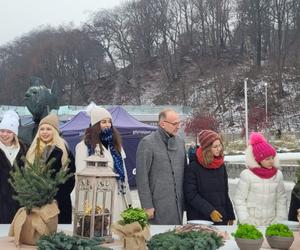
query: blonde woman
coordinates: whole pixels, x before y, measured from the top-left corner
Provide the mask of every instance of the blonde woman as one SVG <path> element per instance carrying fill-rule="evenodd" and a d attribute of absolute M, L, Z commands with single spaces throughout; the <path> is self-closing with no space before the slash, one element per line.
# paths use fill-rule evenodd
<path fill-rule="evenodd" d="M 46 163 L 54 158 L 54 162 L 52 163 L 52 167 L 55 171 L 59 171 L 63 167 L 67 160 L 70 161 L 67 167 L 69 168 L 69 172 L 75 173 L 75 163 L 74 158 L 70 151 L 68 150 L 66 142 L 60 137 L 59 132 L 59 123 L 58 118 L 55 114 L 50 114 L 40 121 L 37 133 L 27 153 L 26 157 L 29 162 L 32 163 L 36 157 L 41 157 Z M 59 218 L 59 224 L 70 224 L 72 216 L 72 208 L 70 194 L 74 187 L 75 182 L 75 178 L 73 175 L 66 183 L 59 186 L 59 189 L 55 198 L 57 202 L 60 211 Z"/>
<path fill-rule="evenodd" d="M 20 206 L 17 201 L 12 198 L 14 191 L 8 181 L 10 175 L 9 173 L 14 167 L 15 162 L 19 167 L 23 167 L 24 165 L 23 161 L 20 158 L 26 154 L 26 147 L 18 138 L 19 116 L 15 111 L 9 110 L 4 115 L 2 120 L 0 124 L 0 224 L 10 224 L 15 214 Z"/>

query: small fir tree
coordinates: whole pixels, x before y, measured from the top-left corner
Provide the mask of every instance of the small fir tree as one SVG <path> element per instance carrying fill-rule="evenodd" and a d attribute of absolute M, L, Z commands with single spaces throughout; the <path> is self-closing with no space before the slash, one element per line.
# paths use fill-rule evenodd
<path fill-rule="evenodd" d="M 25 207 L 30 211 L 34 207 L 40 207 L 44 205 L 49 204 L 53 201 L 57 193 L 59 185 L 65 183 L 74 173 L 68 173 L 68 169 L 67 166 L 69 162 L 66 162 L 64 166 L 57 172 L 55 174 L 55 169 L 52 169 L 51 166 L 55 159 L 51 159 L 47 164 L 46 162 L 40 158 L 35 159 L 33 163 L 31 163 L 24 158 L 22 159 L 25 163 L 25 167 L 21 168 L 17 165 L 10 173 L 11 177 L 9 181 L 17 194 L 12 197 L 18 201 L 21 206 Z"/>

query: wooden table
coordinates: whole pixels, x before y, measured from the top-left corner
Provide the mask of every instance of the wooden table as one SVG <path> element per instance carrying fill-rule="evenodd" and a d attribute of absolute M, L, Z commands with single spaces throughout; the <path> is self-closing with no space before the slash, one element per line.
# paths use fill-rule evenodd
<path fill-rule="evenodd" d="M 27 246 L 23 245 L 18 248 L 14 245 L 13 238 L 7 237 L 9 228 L 10 225 L 6 224 L 0 224 L 0 250 L 13 250 L 34 249 L 37 247 L 33 246 Z M 166 231 L 174 228 L 174 226 L 165 225 L 161 226 L 151 225 L 150 227 L 151 235 L 156 235 L 154 234 L 162 233 Z M 236 244 L 234 239 L 232 237 L 228 240 L 226 240 L 225 245 L 218 249 L 222 250 L 237 250 L 239 249 Z M 292 246 L 291 246 L 290 250 L 300 250 L 300 236 L 299 232 L 294 232 L 295 241 L 294 241 Z M 230 234 L 236 230 L 236 225 L 231 226 L 217 226 L 217 228 L 223 231 L 227 231 Z M 58 227 L 58 231 L 72 232 L 72 225 L 61 225 L 61 223 Z M 106 245 L 115 250 L 121 250 L 122 246 L 119 241 L 115 241 L 114 243 Z M 266 240 L 265 240 L 261 249 L 262 250 L 271 249 Z M 264 227 L 259 228 L 264 234 L 265 229 Z"/>

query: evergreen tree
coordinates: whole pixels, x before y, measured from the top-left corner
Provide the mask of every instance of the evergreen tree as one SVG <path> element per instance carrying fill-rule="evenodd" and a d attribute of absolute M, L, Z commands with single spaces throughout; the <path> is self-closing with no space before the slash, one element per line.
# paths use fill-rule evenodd
<path fill-rule="evenodd" d="M 30 210 L 34 207 L 40 207 L 47 204 L 51 203 L 56 195 L 58 190 L 58 186 L 66 182 L 74 173 L 68 173 L 68 167 L 67 169 L 68 162 L 57 172 L 55 174 L 55 169 L 52 169 L 51 166 L 55 159 L 51 159 L 47 164 L 46 162 L 40 158 L 36 158 L 32 164 L 24 158 L 25 165 L 24 169 L 17 166 L 10 173 L 11 177 L 9 181 L 12 186 L 17 194 L 12 197 L 19 202 L 21 206 L 23 206 Z"/>

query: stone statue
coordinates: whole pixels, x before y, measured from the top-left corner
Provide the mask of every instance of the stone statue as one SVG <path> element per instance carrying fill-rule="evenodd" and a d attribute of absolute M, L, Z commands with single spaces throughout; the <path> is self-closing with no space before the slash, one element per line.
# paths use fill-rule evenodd
<path fill-rule="evenodd" d="M 58 86 L 57 82 L 53 79 L 51 89 L 49 89 L 42 83 L 42 79 L 38 77 L 31 77 L 30 82 L 30 86 L 25 95 L 25 104 L 28 109 L 32 115 L 34 123 L 26 126 L 21 126 L 19 132 L 19 137 L 28 145 L 30 145 L 37 131 L 40 120 L 44 117 L 48 115 L 51 110 L 59 108 L 58 101 Z"/>

